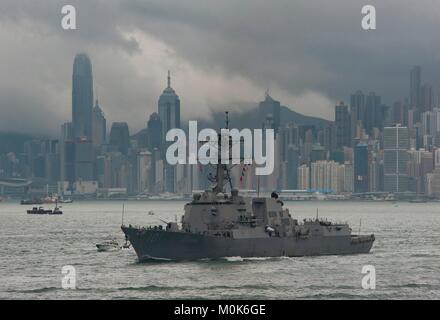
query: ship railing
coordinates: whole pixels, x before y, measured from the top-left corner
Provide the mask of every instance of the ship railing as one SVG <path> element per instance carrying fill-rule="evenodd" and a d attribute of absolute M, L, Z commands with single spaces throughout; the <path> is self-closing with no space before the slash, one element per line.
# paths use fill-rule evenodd
<path fill-rule="evenodd" d="M 162 226 L 164 225 L 151 224 L 148 224 L 140 226 L 141 225 L 134 225 L 130 224 L 128 225 L 124 225 L 122 226 L 127 227 L 142 230 L 164 230 L 166 229 Z"/>
<path fill-rule="evenodd" d="M 313 218 L 306 218 L 302 220 L 305 223 L 314 223 L 318 222 L 322 225 L 329 226 L 336 226 L 349 225 L 347 221 L 332 221 L 328 220 L 325 218 L 317 218 L 319 219 Z"/>

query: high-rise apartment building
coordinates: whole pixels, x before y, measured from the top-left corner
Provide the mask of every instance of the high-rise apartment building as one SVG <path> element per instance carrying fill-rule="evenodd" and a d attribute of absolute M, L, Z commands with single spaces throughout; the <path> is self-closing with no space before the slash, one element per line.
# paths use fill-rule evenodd
<path fill-rule="evenodd" d="M 397 126 L 393 127 L 385 127 L 383 135 L 384 143 L 384 191 L 396 193 L 408 191 L 409 190 L 407 169 L 409 142 L 409 131 L 407 127 Z"/>
<path fill-rule="evenodd" d="M 368 169 L 369 165 L 368 160 L 368 146 L 364 143 L 359 143 L 354 150 L 354 191 L 357 193 L 363 193 L 368 192 Z"/>

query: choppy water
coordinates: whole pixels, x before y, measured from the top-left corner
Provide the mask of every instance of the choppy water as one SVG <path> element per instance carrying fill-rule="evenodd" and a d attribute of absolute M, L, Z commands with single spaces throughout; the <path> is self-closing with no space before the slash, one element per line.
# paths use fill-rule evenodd
<path fill-rule="evenodd" d="M 298 219 L 315 217 L 317 207 L 320 216 L 350 223 L 356 232 L 362 217 L 362 233 L 375 233 L 377 239 L 370 255 L 289 258 L 243 259 L 237 257 L 216 261 L 152 263 L 138 264 L 134 250 L 111 252 L 97 252 L 95 244 L 110 236 L 116 236 L 122 243 L 124 234 L 120 231 L 122 202 L 80 202 L 63 205 L 64 216 L 32 216 L 25 213 L 27 207 L 12 203 L 0 203 L 0 299 L 206 299 L 317 299 L 440 299 L 440 203 L 413 204 L 409 203 L 322 202 L 291 202 L 285 204 Z M 171 220 L 182 213 L 183 202 L 126 202 L 125 222 L 140 225 L 157 222 L 159 218 Z M 77 290 L 65 290 L 61 288 L 61 268 L 66 265 L 74 265 L 77 275 Z M 361 281 L 363 275 L 361 271 L 363 265 L 374 265 L 376 269 L 376 290 L 362 290 Z M 151 209 L 156 213 L 153 217 L 146 214 Z"/>

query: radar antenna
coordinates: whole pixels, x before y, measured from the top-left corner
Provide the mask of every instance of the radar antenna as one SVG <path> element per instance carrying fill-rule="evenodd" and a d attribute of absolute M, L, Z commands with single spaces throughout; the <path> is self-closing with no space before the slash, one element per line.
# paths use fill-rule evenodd
<path fill-rule="evenodd" d="M 230 153 L 232 144 L 232 137 L 229 135 L 224 137 L 220 131 L 218 134 L 218 159 L 216 171 L 216 181 L 217 183 L 213 190 L 215 193 L 224 192 L 224 188 L 225 180 L 229 185 L 232 192 L 233 187 L 232 186 L 232 182 L 227 164 L 222 163 L 222 152 L 224 141 L 225 139 L 229 150 L 229 159 L 231 157 Z M 229 111 L 225 111 L 225 129 L 229 130 Z"/>
<path fill-rule="evenodd" d="M 234 165 L 230 165 L 222 162 L 222 158 L 223 154 L 222 150 L 228 149 L 228 153 L 229 161 L 232 161 L 232 143 L 233 145 L 232 137 L 229 132 L 222 134 L 222 128 L 217 136 L 217 152 L 218 156 L 217 163 L 214 167 L 215 167 L 215 176 L 209 176 L 208 180 L 216 184 L 212 189 L 213 192 L 218 193 L 223 193 L 225 192 L 224 188 L 225 184 L 229 184 L 230 189 L 231 193 L 233 188 L 231 177 L 230 174 L 230 170 Z M 230 122 L 229 117 L 229 111 L 225 111 L 225 129 L 229 131 L 229 126 Z M 240 162 L 244 160 L 240 155 Z M 206 143 L 211 141 L 202 141 Z M 241 139 L 238 143 L 242 143 Z"/>

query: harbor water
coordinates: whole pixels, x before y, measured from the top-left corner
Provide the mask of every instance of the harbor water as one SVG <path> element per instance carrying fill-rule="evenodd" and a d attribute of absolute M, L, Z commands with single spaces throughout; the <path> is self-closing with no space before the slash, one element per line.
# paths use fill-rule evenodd
<path fill-rule="evenodd" d="M 162 224 L 161 220 L 174 221 L 182 216 L 184 201 L 125 201 L 125 213 L 122 218 L 122 201 L 87 201 L 64 204 L 62 209 L 64 214 L 59 216 L 37 215 L 27 215 L 26 210 L 30 208 L 11 201 L 0 203 L 0 299 L 440 299 L 440 203 L 310 201 L 285 203 L 293 216 L 299 220 L 318 217 L 338 222 L 348 222 L 355 233 L 375 234 L 376 239 L 370 254 L 290 258 L 289 257 L 244 259 L 240 257 L 227 257 L 223 259 L 186 262 L 158 262 L 138 263 L 134 249 L 105 252 L 98 252 L 95 245 L 103 240 L 114 237 L 122 244 L 124 239 L 120 226 L 123 218 L 125 224 L 141 225 Z M 364 289 L 362 285 L 362 268 L 367 265 L 374 266 L 376 277 L 376 289 Z M 62 288 L 63 266 L 74 266 L 76 278 L 76 288 L 68 290 Z"/>

